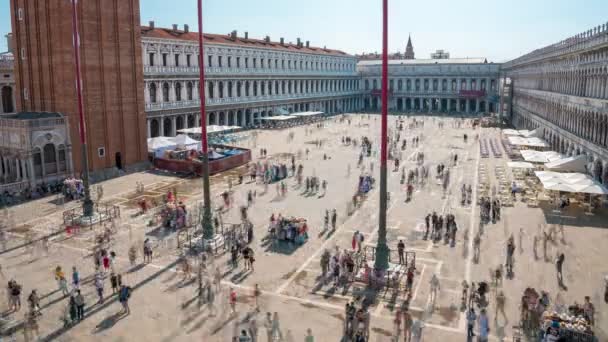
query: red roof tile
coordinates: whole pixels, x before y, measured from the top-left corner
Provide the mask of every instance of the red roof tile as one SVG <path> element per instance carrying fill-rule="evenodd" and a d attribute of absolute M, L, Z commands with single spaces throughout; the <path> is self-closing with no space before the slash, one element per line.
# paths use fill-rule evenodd
<path fill-rule="evenodd" d="M 309 47 L 303 46 L 299 47 L 295 44 L 284 43 L 282 46 L 279 42 L 267 42 L 264 40 L 239 37 L 232 39 L 229 35 L 211 34 L 205 33 L 203 36 L 204 41 L 208 43 L 219 44 L 243 46 L 258 48 L 274 49 L 289 52 L 293 52 L 319 54 L 342 56 L 351 56 L 348 54 L 339 50 L 326 49 L 317 47 Z M 149 38 L 173 39 L 191 41 L 198 41 L 198 32 L 186 32 L 182 30 L 174 30 L 166 28 L 156 28 L 152 29 L 146 26 L 141 26 L 142 37 Z"/>

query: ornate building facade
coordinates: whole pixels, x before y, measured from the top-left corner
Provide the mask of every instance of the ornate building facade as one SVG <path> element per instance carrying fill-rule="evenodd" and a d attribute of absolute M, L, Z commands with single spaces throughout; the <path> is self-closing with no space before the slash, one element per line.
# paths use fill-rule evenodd
<path fill-rule="evenodd" d="M 15 102 L 15 82 L 13 70 L 14 70 L 14 59 L 13 54 L 10 52 L 0 53 L 0 115 L 14 113 L 16 109 Z"/>
<path fill-rule="evenodd" d="M 361 106 L 356 57 L 337 50 L 313 47 L 308 42 L 286 43 L 283 38 L 278 42 L 272 42 L 268 36 L 262 40 L 249 38 L 247 33 L 241 37 L 234 31 L 228 35 L 204 34 L 205 46 L 204 56 L 206 83 L 204 87 L 208 124 L 248 126 L 256 124 L 260 118 L 298 111 L 320 111 L 331 113 L 356 110 Z M 199 93 L 198 34 L 190 31 L 186 24 L 180 31 L 175 24 L 172 28 L 156 28 L 151 21 L 149 27 L 142 27 L 142 51 L 144 78 L 144 91 L 148 136 L 174 136 L 179 129 L 200 126 L 199 117 L 200 97 Z"/>
<path fill-rule="evenodd" d="M 489 63 L 483 58 L 453 58 L 449 59 L 389 59 L 389 110 L 400 112 L 428 112 L 461 113 L 467 114 L 495 112 L 499 101 L 498 92 L 498 84 L 500 64 Z M 364 60 L 359 62 L 357 68 L 360 75 L 363 95 L 363 109 L 370 111 L 380 111 L 381 60 Z"/>
<path fill-rule="evenodd" d="M 510 81 L 512 89 L 511 108 L 511 121 L 515 127 L 532 129 L 539 128 L 543 130 L 545 139 L 549 142 L 554 150 L 570 155 L 587 155 L 587 171 L 600 181 L 608 185 L 608 24 L 605 24 L 546 47 L 537 50 L 504 64 L 502 70 L 503 78 Z"/>

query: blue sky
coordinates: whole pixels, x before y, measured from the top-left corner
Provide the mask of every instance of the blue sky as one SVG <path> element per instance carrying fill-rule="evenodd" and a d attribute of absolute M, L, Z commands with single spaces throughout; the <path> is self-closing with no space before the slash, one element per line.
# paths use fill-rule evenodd
<path fill-rule="evenodd" d="M 498 62 L 511 59 L 537 48 L 547 45 L 606 22 L 608 10 L 608 0 L 416 0 L 389 0 L 389 51 L 404 50 L 410 32 L 417 58 L 427 58 L 430 52 L 440 49 L 448 50 L 453 57 L 485 57 Z M 274 41 L 284 36 L 286 40 L 295 42 L 299 36 L 303 41 L 310 40 L 312 45 L 339 49 L 352 53 L 381 51 L 381 0 L 204 0 L 204 27 L 206 32 L 217 33 L 227 33 L 235 29 L 242 33 L 247 30 L 250 36 L 259 38 L 269 35 Z M 157 26 L 169 27 L 173 24 L 189 24 L 192 30 L 196 30 L 196 0 L 140 0 L 142 24 L 154 19 Z M 0 33 L 3 37 L 10 29 L 9 0 L 0 0 Z M 6 51 L 6 41 L 1 39 L 0 51 Z"/>

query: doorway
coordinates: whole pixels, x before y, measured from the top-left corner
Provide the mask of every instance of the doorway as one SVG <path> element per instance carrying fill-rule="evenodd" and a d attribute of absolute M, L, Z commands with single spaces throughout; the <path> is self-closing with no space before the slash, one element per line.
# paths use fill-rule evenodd
<path fill-rule="evenodd" d="M 116 152 L 115 157 L 115 164 L 118 169 L 121 170 L 123 169 L 121 154 L 121 152 Z"/>

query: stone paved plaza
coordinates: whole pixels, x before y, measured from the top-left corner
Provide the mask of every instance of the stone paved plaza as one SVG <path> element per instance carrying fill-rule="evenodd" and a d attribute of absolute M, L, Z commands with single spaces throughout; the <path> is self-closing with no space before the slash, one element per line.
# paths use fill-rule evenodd
<path fill-rule="evenodd" d="M 221 216 L 224 223 L 240 222 L 238 207 L 245 202 L 248 190 L 256 190 L 257 197 L 248 212 L 255 229 L 253 248 L 256 257 L 255 272 L 244 272 L 241 264 L 235 271 L 228 264 L 229 252 L 217 257 L 214 262 L 224 273 L 221 291 L 216 298 L 217 314 L 212 317 L 206 306 L 197 306 L 197 281 L 183 280 L 178 261 L 180 254 L 175 233 L 162 234 L 157 226 L 147 226 L 152 214 L 138 215 L 136 182 L 143 182 L 148 198 L 160 197 L 173 188 L 192 211 L 202 197 L 202 180 L 179 177 L 161 172 L 135 173 L 102 183 L 104 190 L 102 201 L 120 206 L 121 218 L 110 249 L 117 253 L 117 270 L 122 274 L 123 282 L 133 287 L 130 315 L 118 315 L 121 307 L 107 280 L 105 287 L 106 300 L 99 305 L 93 282 L 94 266 L 91 254 L 95 232 L 84 228 L 77 235 L 52 234 L 63 229 L 61 213 L 79 203 L 62 204 L 54 196 L 10 208 L 16 225 L 9 236 L 8 250 L 0 254 L 3 287 L 2 310 L 7 309 L 5 284 L 11 277 L 23 285 L 23 308 L 9 317 L 19 322 L 27 310 L 27 296 L 34 287 L 41 296 L 40 336 L 47 341 L 230 341 L 235 330 L 247 326 L 246 320 L 254 316 L 260 326 L 259 338 L 266 342 L 266 332 L 261 324 L 266 312 L 278 312 L 285 341 L 303 341 L 307 328 L 311 329 L 316 341 L 341 341 L 345 303 L 362 297 L 371 298 L 371 318 L 370 341 L 392 341 L 394 310 L 404 300 L 403 293 L 382 291 L 371 297 L 363 284 L 355 283 L 337 288 L 319 282 L 321 252 L 325 249 L 350 249 L 352 235 L 356 230 L 364 233 L 366 245 L 376 246 L 379 196 L 377 187 L 372 190 L 359 208 L 349 216 L 348 208 L 362 170 L 356 166 L 360 149 L 342 144 L 341 136 L 357 138 L 368 135 L 376 149 L 380 130 L 380 116 L 352 114 L 344 122 L 332 117 L 323 128 L 307 126 L 275 131 L 259 131 L 258 137 L 242 140 L 242 146 L 252 148 L 252 155 L 257 161 L 260 147 L 266 148 L 270 157 L 288 162 L 290 153 L 301 157 L 295 162 L 303 164 L 304 176 L 316 176 L 329 182 L 325 196 L 306 195 L 293 178 L 287 178 L 288 192 L 285 197 L 278 196 L 273 183 L 267 190 L 245 177 L 244 185 L 236 185 L 236 172 L 245 172 L 246 168 L 212 176 L 212 199 L 214 208 L 221 204 L 220 194 L 228 188 L 228 178 L 233 177 L 235 205 Z M 408 171 L 416 165 L 412 157 L 418 152 L 424 152 L 426 165 L 431 166 L 428 185 L 415 189 L 412 201 L 406 203 L 404 186 L 400 184 L 400 172 L 393 172 L 393 163 L 389 160 L 388 187 L 390 194 L 387 223 L 389 248 L 396 249 L 399 238 L 405 239 L 406 251 L 416 252 L 416 270 L 410 307 L 413 317 L 424 320 L 423 341 L 466 340 L 465 319 L 460 310 L 462 281 L 490 281 L 490 270 L 504 263 L 506 240 L 513 233 L 517 245 L 513 279 L 504 279 L 498 289 L 506 294 L 506 315 L 495 313 L 494 288 L 490 295 L 489 312 L 492 340 L 511 341 L 514 326 L 519 324 L 519 304 L 524 288 L 531 287 L 549 292 L 552 302 L 565 305 L 583 302 L 584 295 L 589 295 L 596 308 L 596 331 L 600 341 L 608 340 L 607 306 L 603 299 L 603 278 L 608 272 L 605 244 L 608 239 L 608 217 L 604 211 L 588 215 L 574 208 L 559 213 L 546 205 L 533 208 L 518 200 L 513 207 L 502 208 L 502 220 L 480 227 L 477 192 L 473 190 L 473 205 L 460 205 L 460 189 L 463 183 L 476 188 L 480 181 L 478 169 L 484 165 L 489 183 L 496 184 L 495 166 L 506 168 L 507 156 L 481 158 L 476 137 L 500 139 L 500 131 L 494 128 L 472 128 L 468 121 L 423 115 L 424 127 L 409 128 L 412 118 L 406 118 L 401 137 L 409 140 L 400 165 Z M 71 266 L 76 266 L 85 280 L 82 289 L 86 299 L 85 320 L 64 329 L 61 319 L 68 301 L 57 289 L 52 270 L 61 265 L 69 278 Z M 307 218 L 310 239 L 300 247 L 268 244 L 266 238 L 269 219 L 272 213 Z M 423 240 L 420 231 L 425 215 L 432 212 L 454 215 L 459 228 L 454 246 Z M 145 237 L 154 237 L 157 242 L 152 262 L 131 267 L 127 255 L 129 247 L 135 244 L 139 250 Z M 546 258 L 539 242 L 536 257 L 532 240 L 553 224 L 563 224 L 563 235 L 547 245 Z M 435 167 L 439 162 L 450 166 L 451 181 L 446 193 L 435 179 Z M 325 209 L 337 210 L 337 228 L 333 234 L 322 233 Z M 565 290 L 558 286 L 554 261 L 558 251 L 565 252 L 564 275 Z M 52 233 L 48 253 L 36 242 L 33 247 L 22 245 L 31 231 L 39 238 Z M 434 273 L 438 276 L 441 287 L 434 306 L 430 298 L 430 280 Z M 231 316 L 228 307 L 228 293 L 231 286 L 237 291 L 237 316 Z M 473 262 L 473 236 L 483 228 L 479 261 Z M 379 157 L 364 158 L 365 172 L 369 171 L 372 163 L 374 176 L 378 179 Z M 255 314 L 253 295 L 254 284 L 261 287 L 261 313 Z M 396 131 L 397 116 L 390 116 L 389 127 Z M 457 167 L 448 160 L 453 153 L 459 154 Z M 422 137 L 419 146 L 414 148 L 411 141 L 415 136 Z M 323 141 L 321 149 L 313 144 L 317 139 Z M 14 337 L 22 341 L 25 337 L 20 331 Z M 462 140 L 465 133 L 470 137 L 466 143 Z"/>

